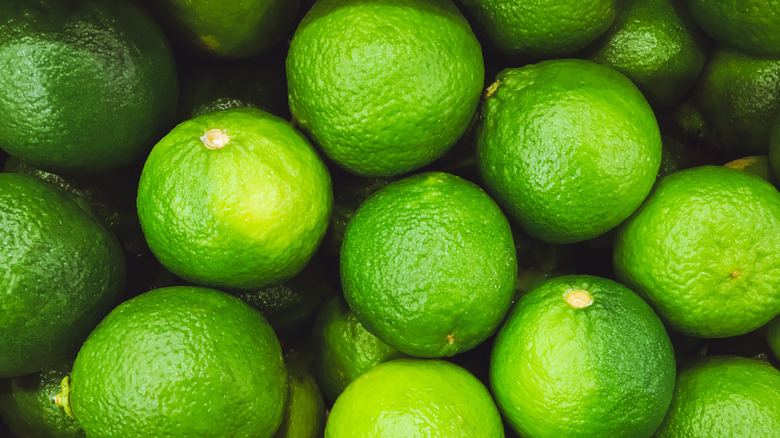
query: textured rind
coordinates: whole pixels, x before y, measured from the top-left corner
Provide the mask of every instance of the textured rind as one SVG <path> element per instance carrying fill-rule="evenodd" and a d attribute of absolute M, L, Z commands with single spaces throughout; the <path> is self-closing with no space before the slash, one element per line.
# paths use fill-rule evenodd
<path fill-rule="evenodd" d="M 279 343 L 271 327 L 259 313 L 236 298 L 216 290 L 193 287 L 172 287 L 154 290 L 124 302 L 110 313 L 91 334 L 78 353 L 71 376 L 70 398 L 74 415 L 89 437 L 113 438 L 126 437 L 204 437 L 225 436 L 255 438 L 272 436 L 281 423 L 286 395 L 286 372 Z"/>
<path fill-rule="evenodd" d="M 435 160 L 450 148 L 465 131 L 476 109 L 484 80 L 484 69 L 480 45 L 465 19 L 449 0 L 403 0 L 381 1 L 359 0 L 319 0 L 300 23 L 291 43 L 287 63 L 290 110 L 302 128 L 310 133 L 326 154 L 344 169 L 361 176 L 391 176 L 419 168 Z"/>
<path fill-rule="evenodd" d="M 678 103 L 694 85 L 705 64 L 708 50 L 707 38 L 692 19 L 686 7 L 673 0 L 629 0 L 620 5 L 615 22 L 595 43 L 588 47 L 586 58 L 615 69 L 628 77 L 639 87 L 650 102 L 661 107 L 670 107 Z"/>
<path fill-rule="evenodd" d="M 757 176 L 736 170 L 714 166 L 703 166 L 677 172 L 661 179 L 643 206 L 619 230 L 614 249 L 614 267 L 618 279 L 648 300 L 670 327 L 679 332 L 698 337 L 728 337 L 747 333 L 766 323 L 780 312 L 780 193 L 769 183 Z"/>
<path fill-rule="evenodd" d="M 725 150 L 735 157 L 767 154 L 771 130 L 776 117 L 780 112 L 780 55 L 772 58 L 754 56 L 740 52 L 725 46 L 718 46 L 711 52 L 694 91 L 694 100 L 704 117 L 711 132 L 709 134 L 715 146 Z"/>
<path fill-rule="evenodd" d="M 317 379 L 324 394 L 329 400 L 334 401 L 352 381 L 379 363 L 407 356 L 394 348 L 387 345 L 364 328 L 342 297 L 334 296 L 322 306 L 313 331 L 313 337 L 316 350 L 315 367 Z"/>
<path fill-rule="evenodd" d="M 546 282 L 520 299 L 497 336 L 491 357 L 490 372 L 491 389 L 504 416 L 521 436 L 538 437 L 649 437 L 662 420 L 672 397 L 675 374 L 675 363 L 671 343 L 660 320 L 643 300 L 629 289 L 611 280 L 590 276 L 579 275 L 557 277 Z M 588 291 L 594 301 L 590 306 L 578 309 L 568 304 L 565 299 L 565 293 L 576 290 Z"/>
<path fill-rule="evenodd" d="M 780 57 L 780 0 L 687 0 L 687 4 L 698 24 L 711 36 L 720 42 L 753 54 Z"/>
<path fill-rule="evenodd" d="M 43 438 L 85 438 L 85 433 L 74 419 L 68 416 L 62 408 L 54 403 L 54 398 L 61 390 L 61 380 L 70 373 L 72 366 L 72 361 L 63 365 L 59 365 L 38 373 L 29 374 L 21 377 L 0 380 L 0 415 L 14 436 L 20 437 Z"/>
<path fill-rule="evenodd" d="M 9 153 L 47 171 L 73 173 L 99 172 L 127 165 L 141 158 L 174 120 L 177 100 L 177 80 L 173 56 L 162 32 L 153 20 L 131 3 L 120 1 L 5 0 L 0 5 L 0 93 L 0 112 L 4 115 L 0 128 L 0 146 Z"/>
<path fill-rule="evenodd" d="M 679 372 L 672 402 L 666 417 L 654 436 L 658 438 L 719 437 L 776 437 L 780 431 L 780 385 L 780 371 L 767 364 L 752 359 L 728 356 L 710 356 L 683 367 Z"/>
<path fill-rule="evenodd" d="M 325 438 L 372 438 L 419 437 L 442 438 L 503 438 L 504 433 L 500 415 L 487 389 L 470 373 L 457 365 L 441 360 L 397 359 L 376 366 L 351 383 L 333 406 L 325 430 Z"/>
<path fill-rule="evenodd" d="M 639 90 L 623 75 L 607 67 L 585 60 L 566 59 L 542 62 L 517 69 L 506 69 L 497 75 L 498 89 L 484 102 L 476 136 L 477 166 L 486 187 L 513 220 L 530 236 L 553 243 L 570 243 L 598 237 L 622 222 L 638 207 L 652 188 L 661 161 L 661 138 L 654 114 Z"/>
<path fill-rule="evenodd" d="M 180 124 L 156 145 L 147 159 L 140 179 L 137 205 L 140 222 L 150 248 L 164 266 L 178 276 L 199 285 L 247 290 L 260 288 L 290 279 L 303 269 L 322 240 L 330 217 L 333 195 L 328 170 L 307 139 L 283 120 L 257 109 L 241 108 L 204 115 Z M 211 129 L 221 129 L 231 138 L 223 149 L 208 150 L 200 138 Z"/>
<path fill-rule="evenodd" d="M 71 195 L 31 176 L 11 173 L 0 173 L 0 331 L 0 377 L 18 376 L 42 370 L 69 360 L 89 333 L 119 300 L 125 283 L 125 260 L 117 239 L 92 215 L 75 203 Z"/>
<path fill-rule="evenodd" d="M 289 349 L 290 353 L 285 353 L 285 363 L 288 374 L 287 387 L 287 396 L 283 420 L 281 425 L 274 435 L 274 438 L 319 438 L 323 436 L 326 419 L 325 403 L 321 392 L 315 379 L 311 365 L 311 356 L 304 356 L 305 353 Z"/>
<path fill-rule="evenodd" d="M 451 356 L 474 347 L 493 333 L 507 312 L 512 299 L 517 270 L 516 254 L 508 221 L 493 200 L 474 184 L 452 175 L 439 172 L 430 172 L 412 176 L 386 186 L 363 203 L 347 226 L 341 253 L 341 277 L 344 294 L 350 307 L 367 330 L 389 345 L 412 356 L 423 357 Z"/>
<path fill-rule="evenodd" d="M 239 59 L 248 58 L 259 54 L 286 35 L 287 28 L 291 25 L 300 5 L 300 0 L 164 0 L 150 3 L 163 12 L 166 24 L 184 40 L 202 54 L 220 58 Z"/>
<path fill-rule="evenodd" d="M 491 39 L 505 54 L 514 58 L 533 60 L 561 57 L 571 55 L 590 44 L 606 31 L 615 20 L 618 4 L 618 0 L 545 0 L 523 1 L 489 0 L 459 0 L 480 23 Z"/>

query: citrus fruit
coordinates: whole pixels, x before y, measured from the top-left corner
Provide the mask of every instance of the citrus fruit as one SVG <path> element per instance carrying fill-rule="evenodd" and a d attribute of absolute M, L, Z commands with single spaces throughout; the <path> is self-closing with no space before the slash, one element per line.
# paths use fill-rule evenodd
<path fill-rule="evenodd" d="M 131 2 L 105 1 L 7 0 L 0 5 L 0 82 L 0 92 L 14 98 L 0 100 L 0 112 L 5 115 L 0 130 L 0 148 L 44 170 L 75 173 L 95 173 L 124 166 L 140 159 L 172 123 L 176 111 L 177 84 L 174 60 L 166 39 L 154 21 Z"/>
<path fill-rule="evenodd" d="M 0 415 L 14 435 L 20 437 L 53 438 L 85 438 L 85 433 L 74 419 L 68 416 L 54 401 L 56 396 L 61 390 L 61 380 L 71 372 L 72 362 L 49 368 L 40 372 L 13 378 L 0 380 Z"/>
<path fill-rule="evenodd" d="M 69 395 L 63 404 L 69 405 L 73 415 L 89 436 L 110 437 L 140 436 L 237 437 L 271 437 L 281 424 L 286 396 L 286 372 L 279 343 L 271 327 L 259 313 L 235 297 L 215 290 L 195 287 L 169 287 L 147 292 L 120 304 L 101 322 L 84 343 L 75 360 L 69 384 Z"/>
<path fill-rule="evenodd" d="M 654 183 L 661 159 L 661 140 L 658 125 L 649 105 L 640 92 L 626 77 L 612 69 L 589 61 L 568 59 L 542 62 L 517 69 L 506 69 L 498 74 L 496 80 L 488 89 L 477 131 L 477 165 L 488 191 L 529 236 L 554 243 L 570 243 L 598 237 L 622 222 L 641 204 Z"/>
<path fill-rule="evenodd" d="M 697 22 L 711 37 L 720 42 L 744 51 L 760 55 L 780 56 L 780 1 L 776 0 L 687 0 L 687 4 Z"/>
<path fill-rule="evenodd" d="M 741 156 L 767 154 L 772 124 L 780 108 L 780 57 L 768 58 L 749 55 L 724 46 L 719 46 L 712 51 L 694 92 L 695 100 L 711 131 L 710 135 L 717 147 L 737 158 Z"/>
<path fill-rule="evenodd" d="M 389 176 L 417 169 L 435 160 L 452 147 L 466 129 L 476 109 L 484 80 L 484 69 L 480 45 L 466 20 L 450 0 L 318 0 L 299 24 L 291 43 L 287 60 L 287 75 L 290 110 L 302 128 L 309 133 L 336 164 L 352 173 L 364 176 Z"/>
<path fill-rule="evenodd" d="M 313 358 L 308 351 L 290 350 L 284 354 L 285 365 L 288 372 L 286 404 L 282 423 L 273 438 L 319 438 L 323 436 L 326 418 L 326 412 L 323 398 L 314 376 L 312 365 Z"/>
<path fill-rule="evenodd" d="M 767 326 L 767 341 L 771 349 L 777 358 L 780 359 L 780 315 L 771 321 Z"/>
<path fill-rule="evenodd" d="M 474 347 L 493 333 L 507 312 L 512 300 L 517 270 L 516 256 L 509 223 L 495 202 L 476 185 L 453 175 L 439 172 L 429 172 L 408 177 L 388 185 L 363 203 L 347 226 L 344 236 L 340 261 L 342 285 L 347 302 L 365 328 L 385 343 L 409 355 L 427 357 L 451 356 Z"/>
<path fill-rule="evenodd" d="M 99 321 L 118 301 L 125 283 L 125 263 L 121 248 L 113 235 L 91 214 L 75 203 L 72 196 L 49 184 L 27 175 L 0 172 L 0 260 L 3 266 L 0 275 L 0 377 L 14 377 L 42 370 L 68 360 Z"/>
<path fill-rule="evenodd" d="M 780 187 L 780 185 L 774 175 L 770 167 L 769 156 L 765 155 L 758 155 L 756 156 L 749 156 L 730 161 L 723 166 L 726 167 L 751 173 L 760 177 L 766 180 L 776 187 Z"/>
<path fill-rule="evenodd" d="M 161 13 L 161 21 L 170 27 L 171 32 L 191 48 L 204 55 L 221 58 L 238 59 L 251 57 L 259 54 L 286 35 L 287 28 L 291 25 L 300 5 L 300 0 L 165 0 L 149 3 Z"/>
<path fill-rule="evenodd" d="M 614 24 L 592 45 L 587 49 L 587 59 L 611 67 L 624 74 L 638 86 L 650 103 L 662 107 L 670 107 L 678 103 L 694 85 L 705 64 L 708 47 L 707 40 L 690 16 L 688 9 L 673 0 L 631 0 L 620 3 Z"/>
<path fill-rule="evenodd" d="M 515 431 L 523 437 L 650 437 L 662 420 L 670 402 L 674 385 L 675 365 L 672 346 L 661 321 L 642 299 L 626 287 L 608 279 L 584 275 L 557 277 L 549 280 L 520 299 L 497 335 L 491 356 L 490 381 L 498 406 Z"/>
<path fill-rule="evenodd" d="M 753 174 L 717 166 L 702 166 L 677 172 L 662 178 L 643 206 L 620 228 L 614 251 L 614 267 L 619 280 L 647 299 L 670 327 L 685 334 L 701 337 L 729 337 L 749 332 L 763 325 L 780 312 L 780 193 L 768 182 Z"/>
<path fill-rule="evenodd" d="M 656 438 L 679 437 L 715 438 L 720 437 L 776 437 L 780 428 L 780 411 L 776 410 L 780 402 L 780 372 L 771 366 L 755 360 L 731 356 L 713 356 L 704 358 L 682 368 L 678 374 L 673 398 L 665 419 L 655 434 Z"/>
<path fill-rule="evenodd" d="M 379 363 L 407 356 L 394 348 L 387 345 L 366 330 L 341 296 L 333 296 L 320 309 L 312 335 L 315 348 L 316 377 L 325 396 L 330 400 L 335 400 L 352 381 Z"/>
<path fill-rule="evenodd" d="M 573 0 L 556 1 L 552 0 L 538 0 L 519 2 L 508 2 L 501 0 L 459 0 L 482 26 L 489 37 L 503 53 L 510 57 L 528 60 L 536 60 L 548 58 L 557 58 L 573 54 L 595 40 L 607 30 L 615 19 L 618 6 L 617 0 L 597 0 L 585 2 Z"/>
<path fill-rule="evenodd" d="M 500 415 L 487 389 L 472 375 L 461 367 L 442 360 L 396 359 L 376 366 L 352 382 L 333 405 L 325 431 L 325 438 L 421 437 L 433 438 L 468 437 L 500 438 L 504 436 Z"/>
<path fill-rule="evenodd" d="M 327 281 L 323 272 L 324 268 L 319 257 L 315 256 L 298 275 L 285 282 L 258 289 L 243 291 L 230 292 L 257 310 L 266 318 L 279 338 L 283 339 L 297 330 L 314 314 L 327 296 L 331 295 L 333 291 L 331 286 Z"/>
<path fill-rule="evenodd" d="M 344 233 L 349 222 L 355 214 L 360 205 L 374 193 L 398 178 L 371 178 L 353 177 L 339 183 L 334 182 L 334 201 L 331 219 L 322 247 L 329 255 L 338 258 L 340 254 Z"/>
<path fill-rule="evenodd" d="M 312 257 L 324 234 L 329 220 L 332 202 L 332 190 L 327 169 L 308 141 L 285 121 L 260 110 L 249 108 L 238 108 L 204 115 L 179 124 L 154 147 L 146 162 L 140 179 L 137 202 L 139 219 L 150 248 L 163 265 L 173 273 L 195 284 L 234 289 L 255 289 L 282 282 L 295 276 Z"/>
<path fill-rule="evenodd" d="M 286 119 L 290 117 L 288 106 L 284 63 L 267 62 L 267 57 L 254 60 L 212 63 L 204 63 L 200 60 L 192 61 L 193 65 L 185 70 L 181 79 L 177 120 L 184 121 L 211 112 L 242 107 L 250 107 L 257 108 Z"/>

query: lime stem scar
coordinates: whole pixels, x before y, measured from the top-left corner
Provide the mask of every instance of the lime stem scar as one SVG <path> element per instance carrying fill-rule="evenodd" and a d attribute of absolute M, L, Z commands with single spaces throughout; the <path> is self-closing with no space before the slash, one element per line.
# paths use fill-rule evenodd
<path fill-rule="evenodd" d="M 206 148 L 214 150 L 222 148 L 229 143 L 230 137 L 223 131 L 219 129 L 213 129 L 208 131 L 200 138 Z"/>
<path fill-rule="evenodd" d="M 735 269 L 730 275 L 730 277 L 735 278 L 740 275 L 740 271 L 737 269 Z"/>
<path fill-rule="evenodd" d="M 564 298 L 568 304 L 575 308 L 579 309 L 584 308 L 590 306 L 593 302 L 593 298 L 588 292 L 581 290 L 574 290 L 576 291 L 571 291 L 565 294 Z"/>

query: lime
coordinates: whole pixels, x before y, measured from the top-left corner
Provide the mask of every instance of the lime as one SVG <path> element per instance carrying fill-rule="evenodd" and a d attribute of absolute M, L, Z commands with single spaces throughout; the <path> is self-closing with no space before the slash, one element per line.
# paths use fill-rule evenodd
<path fill-rule="evenodd" d="M 260 110 L 249 108 L 238 108 L 204 115 L 180 124 L 156 145 L 147 160 L 140 179 L 137 204 L 139 219 L 151 250 L 167 269 L 186 280 L 201 285 L 235 289 L 255 289 L 285 281 L 298 273 L 312 257 L 324 235 L 329 220 L 332 202 L 331 184 L 327 169 L 308 141 L 285 121 Z"/>
<path fill-rule="evenodd" d="M 398 179 L 396 178 L 376 178 L 348 177 L 339 182 L 334 182 L 334 198 L 333 211 L 328 229 L 322 246 L 328 255 L 339 258 L 344 233 L 349 222 L 355 214 L 360 205 L 378 190 Z"/>
<path fill-rule="evenodd" d="M 172 287 L 153 290 L 126 301 L 114 309 L 91 334 L 80 350 L 73 366 L 68 399 L 73 415 L 89 436 L 110 437 L 146 436 L 151 437 L 176 436 L 201 437 L 227 436 L 240 437 L 271 437 L 281 424 L 286 396 L 286 372 L 279 343 L 271 327 L 259 313 L 236 298 L 216 290 L 193 287 Z"/>
<path fill-rule="evenodd" d="M 710 130 L 710 137 L 717 147 L 735 158 L 747 155 L 767 154 L 772 124 L 780 108 L 780 56 L 772 58 L 752 56 L 724 46 L 715 48 L 711 54 L 694 91 L 694 98 Z"/>
<path fill-rule="evenodd" d="M 308 351 L 290 350 L 284 354 L 285 365 L 288 372 L 286 403 L 282 423 L 272 438 L 319 438 L 323 435 L 326 419 L 325 403 L 314 376 L 313 363 L 313 357 Z"/>
<path fill-rule="evenodd" d="M 777 408 L 780 404 L 780 371 L 768 365 L 752 359 L 729 356 L 713 356 L 702 359 L 682 368 L 678 374 L 672 402 L 665 419 L 655 434 L 656 438 L 687 437 L 708 438 L 723 437 L 776 437 L 780 428 L 780 412 Z"/>
<path fill-rule="evenodd" d="M 40 372 L 14 378 L 0 380 L 0 415 L 6 423 L 15 436 L 22 437 L 51 438 L 85 438 L 85 433 L 74 419 L 68 416 L 55 402 L 55 397 L 61 390 L 61 380 L 71 372 L 72 362 L 58 365 Z"/>
<path fill-rule="evenodd" d="M 465 131 L 476 109 L 484 80 L 484 70 L 480 45 L 466 20 L 449 0 L 319 0 L 308 12 L 298 27 L 292 40 L 287 60 L 287 69 L 290 109 L 300 126 L 309 133 L 336 164 L 352 173 L 364 176 L 389 176 L 417 169 L 435 160 L 450 148 Z"/>
<path fill-rule="evenodd" d="M 213 57 L 235 59 L 252 57 L 259 54 L 284 37 L 288 28 L 292 23 L 300 4 L 300 0 L 164 0 L 148 2 L 160 12 L 162 22 L 170 28 L 171 33 L 201 54 Z"/>
<path fill-rule="evenodd" d="M 677 172 L 662 178 L 647 201 L 620 229 L 614 252 L 614 265 L 617 276 L 622 282 L 647 299 L 670 327 L 685 334 L 701 337 L 729 337 L 749 332 L 763 325 L 780 312 L 780 194 L 771 184 L 753 174 L 717 166 L 702 166 Z"/>
<path fill-rule="evenodd" d="M 546 282 L 520 299 L 497 336 L 493 349 L 490 368 L 491 387 L 499 407 L 515 431 L 525 437 L 650 437 L 662 420 L 670 402 L 674 386 L 675 364 L 671 343 L 662 323 L 649 306 L 631 290 L 611 280 L 592 276 L 578 275 L 557 277 Z"/>
<path fill-rule="evenodd" d="M 325 438 L 423 437 L 430 438 L 449 438 L 462 437 L 499 438 L 504 436 L 501 418 L 487 388 L 472 375 L 461 367 L 442 360 L 397 359 L 376 366 L 351 383 L 338 399 L 332 408 L 325 431 Z"/>
<path fill-rule="evenodd" d="M 352 381 L 379 363 L 407 356 L 394 348 L 387 345 L 366 330 L 341 296 L 333 296 L 320 309 L 312 335 L 315 346 L 315 365 L 317 379 L 325 396 L 330 400 L 335 400 Z"/>
<path fill-rule="evenodd" d="M 730 161 L 723 166 L 726 167 L 751 173 L 760 177 L 766 180 L 776 187 L 780 187 L 780 185 L 774 175 L 770 166 L 769 156 L 765 155 L 758 155 L 756 156 L 749 156 Z"/>
<path fill-rule="evenodd" d="M 575 0 L 538 0 L 518 2 L 508 2 L 504 0 L 459 0 L 482 26 L 489 37 L 504 54 L 513 58 L 536 60 L 548 58 L 557 58 L 573 54 L 594 41 L 608 29 L 615 19 L 618 7 L 618 0 L 596 0 L 584 2 Z"/>
<path fill-rule="evenodd" d="M 570 243 L 598 237 L 619 224 L 638 208 L 654 184 L 661 157 L 661 140 L 658 125 L 649 105 L 640 92 L 625 76 L 611 69 L 589 61 L 569 59 L 542 62 L 517 69 L 507 69 L 498 74 L 496 81 L 488 88 L 477 133 L 477 165 L 488 190 L 529 236 L 554 243 Z"/>
<path fill-rule="evenodd" d="M 0 78 L 0 93 L 14 98 L 0 100 L 3 122 L 0 126 L 0 146 L 10 154 L 48 171 L 79 173 L 94 173 L 117 168 L 139 160 L 170 126 L 176 113 L 177 84 L 174 60 L 166 39 L 154 21 L 131 2 L 115 1 L 6 0 L 0 4 Z"/>
<path fill-rule="evenodd" d="M 467 350 L 479 344 L 495 331 L 511 304 L 517 270 L 516 256 L 509 223 L 495 202 L 476 185 L 453 175 L 437 172 L 429 172 L 408 177 L 393 183 L 378 191 L 362 205 L 347 226 L 341 253 L 341 278 L 345 297 L 350 307 L 367 330 L 389 345 L 409 355 L 424 357 L 450 356 Z"/>
<path fill-rule="evenodd" d="M 699 25 L 711 36 L 720 42 L 744 51 L 761 55 L 780 56 L 780 1 L 776 0 L 686 0 L 689 8 Z"/>
<path fill-rule="evenodd" d="M 3 267 L 0 278 L 0 377 L 13 377 L 43 370 L 69 360 L 103 316 L 118 302 L 125 283 L 125 263 L 121 248 L 113 235 L 91 214 L 75 203 L 71 195 L 47 183 L 27 175 L 0 172 L 0 257 Z"/>
<path fill-rule="evenodd" d="M 315 256 L 298 275 L 285 282 L 253 290 L 230 292 L 260 312 L 268 321 L 279 338 L 283 339 L 298 330 L 317 310 L 326 297 L 332 294 L 333 289 L 326 279 L 320 258 Z"/>
<path fill-rule="evenodd" d="M 709 48 L 707 39 L 691 18 L 689 11 L 675 0 L 630 0 L 621 3 L 614 23 L 606 33 L 587 49 L 587 59 L 611 67 L 624 74 L 636 84 L 652 104 L 662 107 L 670 107 L 678 103 L 694 85 L 704 66 Z"/>

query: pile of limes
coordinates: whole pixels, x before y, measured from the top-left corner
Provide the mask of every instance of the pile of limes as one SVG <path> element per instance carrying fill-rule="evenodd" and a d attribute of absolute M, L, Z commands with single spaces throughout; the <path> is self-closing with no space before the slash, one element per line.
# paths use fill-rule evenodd
<path fill-rule="evenodd" d="M 493 437 L 780 437 L 780 0 L 3 0 L 0 4 L 0 354 L 0 437 L 245 437 L 250 438 Z"/>

